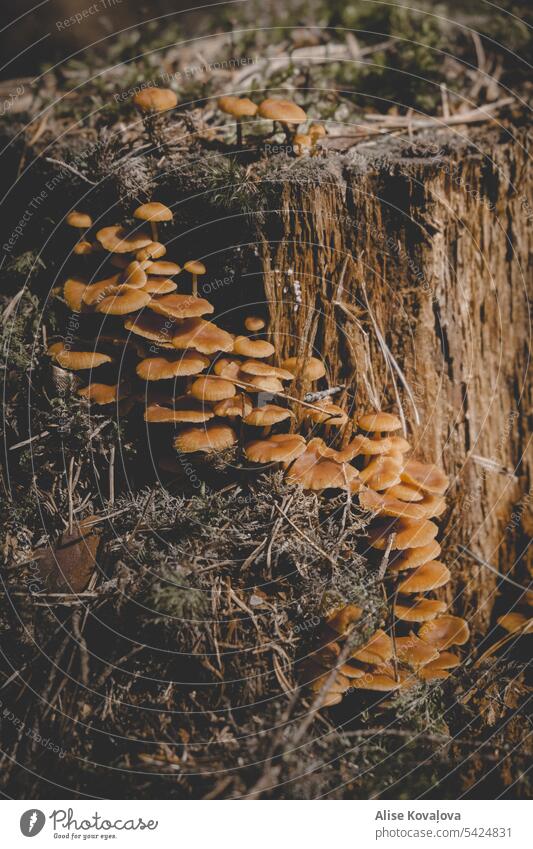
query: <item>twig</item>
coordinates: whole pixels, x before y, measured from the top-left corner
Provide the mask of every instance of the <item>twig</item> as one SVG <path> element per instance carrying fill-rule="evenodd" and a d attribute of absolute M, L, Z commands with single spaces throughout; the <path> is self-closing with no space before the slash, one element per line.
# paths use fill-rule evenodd
<path fill-rule="evenodd" d="M 274 503 L 274 507 L 280 512 L 293 529 L 313 547 L 317 551 L 335 567 L 337 566 L 337 561 L 321 548 L 297 526 L 282 509 L 278 504 Z"/>
<path fill-rule="evenodd" d="M 76 168 L 66 163 L 51 157 L 45 157 L 45 161 L 60 166 L 60 167 L 68 170 L 79 178 L 87 183 L 92 186 L 96 186 L 99 184 L 91 180 L 84 175 Z"/>

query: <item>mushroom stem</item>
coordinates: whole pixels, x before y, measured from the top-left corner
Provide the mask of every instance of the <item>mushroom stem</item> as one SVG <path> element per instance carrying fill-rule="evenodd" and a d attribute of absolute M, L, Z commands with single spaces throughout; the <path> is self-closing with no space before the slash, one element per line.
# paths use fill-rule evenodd
<path fill-rule="evenodd" d="M 193 273 L 192 278 L 192 293 L 194 297 L 196 297 L 198 293 L 198 285 L 197 281 L 198 279 L 198 275 Z"/>
<path fill-rule="evenodd" d="M 237 146 L 242 146 L 243 142 L 243 138 L 242 121 L 240 118 L 236 118 L 236 136 Z"/>
<path fill-rule="evenodd" d="M 264 428 L 263 427 L 262 433 L 265 438 L 269 435 L 272 429 L 272 427 L 271 425 Z"/>
<path fill-rule="evenodd" d="M 159 241 L 158 234 L 157 223 L 154 221 L 150 221 L 150 223 L 152 238 L 154 242 L 158 242 Z"/>

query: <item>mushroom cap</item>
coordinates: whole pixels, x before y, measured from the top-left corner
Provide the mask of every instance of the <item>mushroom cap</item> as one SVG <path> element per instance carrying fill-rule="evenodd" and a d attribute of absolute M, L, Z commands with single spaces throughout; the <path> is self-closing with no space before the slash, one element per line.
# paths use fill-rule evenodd
<path fill-rule="evenodd" d="M 394 606 L 394 613 L 397 618 L 403 621 L 412 622 L 427 622 L 434 619 L 446 610 L 447 604 L 442 601 L 426 598 L 422 596 L 414 599 L 402 599 L 397 601 Z"/>
<path fill-rule="evenodd" d="M 150 305 L 150 309 L 158 314 L 179 319 L 196 318 L 206 314 L 210 314 L 214 312 L 214 307 L 206 299 L 196 297 L 190 294 L 181 294 L 175 292 L 164 296 L 152 299 Z"/>
<path fill-rule="evenodd" d="M 389 496 L 404 502 L 418 502 L 423 499 L 423 495 L 421 491 L 407 484 L 401 483 L 387 489 L 387 496 Z"/>
<path fill-rule="evenodd" d="M 363 678 L 357 679 L 352 682 L 351 686 L 357 689 L 361 689 L 380 692 L 387 692 L 396 690 L 401 688 L 402 684 L 402 680 L 396 680 L 390 675 L 378 672 L 368 671 Z"/>
<path fill-rule="evenodd" d="M 387 516 L 399 518 L 404 517 L 414 519 L 422 519 L 426 518 L 425 511 L 417 503 L 403 502 L 388 496 L 388 490 L 386 495 L 381 495 L 369 489 L 365 489 L 359 493 L 359 501 L 362 508 Z M 360 472 L 360 477 L 363 477 L 362 472 Z"/>
<path fill-rule="evenodd" d="M 510 633 L 517 633 L 522 631 L 525 634 L 533 632 L 533 618 L 529 617 L 522 613 L 518 612 L 510 612 L 498 618 L 497 623 L 505 630 Z"/>
<path fill-rule="evenodd" d="M 286 369 L 292 373 L 295 377 L 299 377 L 305 380 L 312 381 L 318 380 L 326 374 L 326 370 L 321 360 L 314 357 L 303 358 L 301 357 L 291 357 L 284 360 L 281 364 L 282 368 Z"/>
<path fill-rule="evenodd" d="M 170 89 L 154 87 L 146 87 L 134 95 L 133 102 L 142 112 L 162 112 L 176 107 L 178 102 L 176 94 Z"/>
<path fill-rule="evenodd" d="M 425 563 L 438 558 L 441 552 L 441 545 L 435 540 L 433 540 L 425 546 L 406 550 L 401 550 L 391 554 L 389 561 L 389 571 L 395 573 L 409 569 L 415 568 Z"/>
<path fill-rule="evenodd" d="M 248 460 L 257 463 L 286 462 L 290 462 L 302 454 L 305 450 L 305 439 L 301 436 L 297 434 L 279 434 L 263 440 L 259 440 L 248 443 L 245 447 L 245 454 Z"/>
<path fill-rule="evenodd" d="M 48 349 L 48 353 L 52 356 L 56 363 L 63 368 L 75 371 L 82 370 L 93 369 L 106 363 L 112 362 L 112 358 L 106 354 L 95 351 L 76 351 L 65 348 L 64 343 L 58 343 L 62 347 L 52 346 Z"/>
<path fill-rule="evenodd" d="M 305 111 L 295 103 L 289 100 L 274 98 L 266 98 L 259 106 L 258 111 L 259 117 L 270 120 L 277 121 L 283 124 L 299 124 L 305 121 L 307 117 Z"/>
<path fill-rule="evenodd" d="M 444 615 L 422 626 L 417 634 L 423 641 L 440 650 L 446 649 L 453 645 L 463 645 L 468 641 L 470 634 L 469 628 L 467 622 L 462 618 L 450 615 Z"/>
<path fill-rule="evenodd" d="M 336 698 L 337 696 L 341 696 L 350 686 L 350 680 L 345 676 L 341 674 L 337 674 L 333 681 L 330 682 L 328 692 L 326 697 L 328 700 L 328 704 L 337 703 Z M 322 690 L 329 678 L 329 671 L 324 674 L 316 678 L 310 683 L 308 684 L 310 691 L 317 693 Z M 334 701 L 329 700 L 334 697 L 336 697 Z"/>
<path fill-rule="evenodd" d="M 252 409 L 252 403 L 246 394 L 240 393 L 231 398 L 225 399 L 214 404 L 213 410 L 216 415 L 222 417 L 240 417 L 247 416 Z"/>
<path fill-rule="evenodd" d="M 142 379 L 148 381 L 164 380 L 178 377 L 194 375 L 199 373 L 209 366 L 209 361 L 206 357 L 195 351 L 185 351 L 182 353 L 171 353 L 163 356 L 146 358 L 139 362 L 136 367 L 136 373 Z"/>
<path fill-rule="evenodd" d="M 244 379 L 244 375 L 241 374 L 240 369 L 241 361 L 228 357 L 220 357 L 215 363 L 213 369 L 214 373 L 227 379 L 237 379 L 240 375 Z"/>
<path fill-rule="evenodd" d="M 234 341 L 233 349 L 235 354 L 246 357 L 261 359 L 269 357 L 275 352 L 274 346 L 265 340 L 252 340 L 244 336 L 237 336 Z"/>
<path fill-rule="evenodd" d="M 399 637 L 395 638 L 396 649 L 399 660 L 413 668 L 417 669 L 434 660 L 438 657 L 438 650 L 424 642 L 412 631 L 409 636 Z"/>
<path fill-rule="evenodd" d="M 154 403 L 148 405 L 145 411 L 144 418 L 147 423 L 203 423 L 208 421 L 214 417 L 214 413 L 195 399 L 190 396 L 184 396 L 173 400 L 172 406 L 167 406 L 162 404 Z"/>
<path fill-rule="evenodd" d="M 314 402 L 313 409 L 307 410 L 307 415 L 313 422 L 321 424 L 340 426 L 344 425 L 348 420 L 348 415 L 344 410 L 327 399 Z"/>
<path fill-rule="evenodd" d="M 204 264 L 200 261 L 196 260 L 190 260 L 185 263 L 183 267 L 185 271 L 193 275 L 200 276 L 206 274 L 206 268 Z"/>
<path fill-rule="evenodd" d="M 360 454 L 366 456 L 380 455 L 388 453 L 392 447 L 391 438 L 373 439 L 358 433 L 348 445 L 354 451 L 353 456 Z"/>
<path fill-rule="evenodd" d="M 147 270 L 150 276 L 159 276 L 170 277 L 178 275 L 181 271 L 181 267 L 177 264 L 170 261 L 161 260 L 157 261 L 153 261 L 148 267 Z"/>
<path fill-rule="evenodd" d="M 63 292 L 63 296 L 69 308 L 76 312 L 81 312 L 84 301 L 83 303 L 83 295 L 88 286 L 87 282 L 81 278 L 69 278 L 64 282 Z"/>
<path fill-rule="evenodd" d="M 276 377 L 250 376 L 240 372 L 235 379 L 237 383 L 245 383 L 248 392 L 252 393 L 257 392 L 265 392 L 275 394 L 283 394 L 284 387 L 280 380 Z"/>
<path fill-rule="evenodd" d="M 286 475 L 286 479 L 289 483 L 299 485 L 306 489 L 317 491 L 331 488 L 338 489 L 345 489 L 350 488 L 358 482 L 359 476 L 355 468 L 345 463 L 340 463 L 321 457 L 320 447 L 315 444 L 315 440 L 311 440 L 305 451 L 291 466 Z"/>
<path fill-rule="evenodd" d="M 378 520 L 367 530 L 371 547 L 383 550 L 387 548 L 389 540 L 391 534 L 395 534 L 391 550 L 401 550 L 426 546 L 433 540 L 438 531 L 438 526 L 427 520 L 413 520 L 402 518 L 401 519 Z"/>
<path fill-rule="evenodd" d="M 357 424 L 359 428 L 368 432 L 389 432 L 401 429 L 402 425 L 401 421 L 397 416 L 382 411 L 378 412 L 364 414 L 358 417 Z"/>
<path fill-rule="evenodd" d="M 436 560 L 432 560 L 418 567 L 403 580 L 398 587 L 398 591 L 402 593 L 408 593 L 427 592 L 438 588 L 445 585 L 450 580 L 451 576 L 450 570 L 441 562 Z"/>
<path fill-rule="evenodd" d="M 291 372 L 288 371 L 257 360 L 247 360 L 240 365 L 240 369 L 244 374 L 248 374 L 254 376 L 276 377 L 280 380 L 293 380 L 293 376 Z"/>
<path fill-rule="evenodd" d="M 119 396 L 119 388 L 118 384 L 114 385 L 109 385 L 95 382 L 90 384 L 86 387 L 79 389 L 77 394 L 82 397 L 97 405 L 106 405 L 117 402 Z"/>
<path fill-rule="evenodd" d="M 264 406 L 255 408 L 249 412 L 244 420 L 246 424 L 258 427 L 268 427 L 290 418 L 294 418 L 294 414 L 288 409 L 272 404 L 265 404 Z"/>
<path fill-rule="evenodd" d="M 326 618 L 326 624 L 328 628 L 343 637 L 348 635 L 356 623 L 361 617 L 363 612 L 361 608 L 354 604 L 348 604 L 331 612 Z"/>
<path fill-rule="evenodd" d="M 74 246 L 73 251 L 75 255 L 89 255 L 94 252 L 94 248 L 92 243 L 86 240 L 81 240 Z"/>
<path fill-rule="evenodd" d="M 397 453 L 403 454 L 412 449 L 409 442 L 403 437 L 396 434 L 391 434 L 388 438 L 391 444 L 391 451 Z"/>
<path fill-rule="evenodd" d="M 400 474 L 402 467 L 402 462 L 394 457 L 387 455 L 380 455 L 373 458 L 364 469 L 360 473 L 361 480 L 371 489 L 379 490 L 383 490 L 400 482 Z"/>
<path fill-rule="evenodd" d="M 151 243 L 152 239 L 144 233 L 128 234 L 125 228 L 119 225 L 101 228 L 96 234 L 96 238 L 103 248 L 109 252 L 122 254 L 123 253 L 136 252 Z"/>
<path fill-rule="evenodd" d="M 425 666 L 423 672 L 433 672 L 437 670 L 446 670 L 458 667 L 461 662 L 458 656 L 450 652 L 444 651 L 439 653 L 438 657 Z"/>
<path fill-rule="evenodd" d="M 210 322 L 199 318 L 191 318 L 184 321 L 173 330 L 172 341 L 173 346 L 178 349 L 193 348 L 205 354 L 211 354 L 221 351 L 233 351 L 233 339 L 231 335 Z"/>
<path fill-rule="evenodd" d="M 156 314 L 150 311 L 145 311 L 142 314 L 126 319 L 124 325 L 125 329 L 148 340 L 156 342 L 159 346 L 173 348 L 172 339 L 177 324 L 176 320 L 164 317 Z"/>
<path fill-rule="evenodd" d="M 293 149 L 296 154 L 302 156 L 306 151 L 310 151 L 312 147 L 313 142 L 311 136 L 308 134 L 302 133 L 298 133 L 294 135 L 292 141 Z"/>
<path fill-rule="evenodd" d="M 120 276 L 117 274 L 87 286 L 82 294 L 82 302 L 88 306 L 96 306 L 107 294 L 117 291 L 119 282 Z"/>
<path fill-rule="evenodd" d="M 75 228 L 82 229 L 87 229 L 91 227 L 93 223 L 91 216 L 87 214 L 74 210 L 66 216 L 66 223 L 71 226 Z"/>
<path fill-rule="evenodd" d="M 417 506 L 421 508 L 424 512 L 424 517 L 430 519 L 428 518 L 440 517 L 446 508 L 446 499 L 442 496 L 434 495 L 430 493 L 425 493 L 422 501 L 418 502 Z"/>
<path fill-rule="evenodd" d="M 327 134 L 326 129 L 323 124 L 319 123 L 313 123 L 309 130 L 309 134 L 312 140 L 315 141 L 326 136 Z"/>
<path fill-rule="evenodd" d="M 247 316 L 244 322 L 245 329 L 249 331 L 254 333 L 259 331 L 265 328 L 266 324 L 263 318 L 256 316 Z"/>
<path fill-rule="evenodd" d="M 190 393 L 196 398 L 202 401 L 219 401 L 232 398 L 236 395 L 236 389 L 234 384 L 222 378 L 211 376 L 203 376 L 194 381 L 190 389 Z"/>
<path fill-rule="evenodd" d="M 139 289 L 136 289 L 126 285 L 118 286 L 115 291 L 103 298 L 98 304 L 96 308 L 97 312 L 112 315 L 125 315 L 141 309 L 147 305 L 151 300 L 150 294 Z"/>
<path fill-rule="evenodd" d="M 431 464 L 425 464 L 415 460 L 408 460 L 405 464 L 401 476 L 402 482 L 406 483 L 423 490 L 436 495 L 443 495 L 449 484 L 449 479 L 441 469 L 435 465 Z"/>
<path fill-rule="evenodd" d="M 253 101 L 246 97 L 238 97 L 229 95 L 220 97 L 217 102 L 218 108 L 225 113 L 237 118 L 246 117 L 251 117 L 255 116 L 258 110 L 258 106 Z"/>
<path fill-rule="evenodd" d="M 135 288 L 143 288 L 147 281 L 147 275 L 141 264 L 136 259 L 128 264 L 124 271 L 122 281 L 123 283 Z"/>
<path fill-rule="evenodd" d="M 148 202 L 136 208 L 133 214 L 135 218 L 140 220 L 158 223 L 173 220 L 173 212 L 165 205 L 158 202 Z"/>
<path fill-rule="evenodd" d="M 148 277 L 144 286 L 142 287 L 144 291 L 154 295 L 162 295 L 171 293 L 176 291 L 177 287 L 176 283 L 170 279 L 159 277 Z"/>
<path fill-rule="evenodd" d="M 210 424 L 200 428 L 189 428 L 185 429 L 174 439 L 174 447 L 178 450 L 184 453 L 189 453 L 198 452 L 208 453 L 220 451 L 230 447 L 237 442 L 237 437 L 233 428 L 225 424 Z"/>
<path fill-rule="evenodd" d="M 351 654 L 350 658 L 360 662 L 372 664 L 380 664 L 389 661 L 393 655 L 393 644 L 391 639 L 383 630 L 378 629 L 366 644 L 358 648 Z"/>
<path fill-rule="evenodd" d="M 147 246 L 139 250 L 136 254 L 136 259 L 140 262 L 148 260 L 155 260 L 167 254 L 167 249 L 162 243 L 151 241 Z"/>

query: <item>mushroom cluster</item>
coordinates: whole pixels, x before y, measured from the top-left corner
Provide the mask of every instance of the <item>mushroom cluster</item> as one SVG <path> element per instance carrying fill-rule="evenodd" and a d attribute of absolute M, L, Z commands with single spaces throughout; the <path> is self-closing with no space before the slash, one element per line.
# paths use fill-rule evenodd
<path fill-rule="evenodd" d="M 410 443 L 398 433 L 402 427 L 399 417 L 379 410 L 355 416 L 333 401 L 330 390 L 315 391 L 327 373 L 320 358 L 297 356 L 279 360 L 274 344 L 265 338 L 266 322 L 260 315 L 246 317 L 242 334 L 234 335 L 205 317 L 214 313 L 213 304 L 198 295 L 198 278 L 207 272 L 201 261 L 188 261 L 182 267 L 166 258 L 166 247 L 159 240 L 159 225 L 172 219 L 171 209 L 155 201 L 137 207 L 132 216 L 152 229 L 131 232 L 121 225 L 102 228 L 92 237 L 92 219 L 81 212 L 70 213 L 67 223 L 83 231 L 84 255 L 98 254 L 99 267 L 110 265 L 101 280 L 71 277 L 63 284 L 64 301 L 75 311 L 101 317 L 92 342 L 73 345 L 64 340 L 52 343 L 48 351 L 58 368 L 89 375 L 89 381 L 77 391 L 93 405 L 120 404 L 123 410 L 141 402 L 148 427 L 171 425 L 178 428 L 172 444 L 178 453 L 202 455 L 221 452 L 237 444 L 253 469 L 280 468 L 289 484 L 322 494 L 343 490 L 372 516 L 368 528 L 368 553 L 389 586 L 393 620 L 388 633 L 380 628 L 364 645 L 351 650 L 348 636 L 363 612 L 354 604 L 332 611 L 325 619 L 316 649 L 303 665 L 303 676 L 312 691 L 319 691 L 328 680 L 325 705 L 336 704 L 350 688 L 389 691 L 410 685 L 417 678 L 429 681 L 446 677 L 461 660 L 447 649 L 465 644 L 470 634 L 465 620 L 446 614 L 447 603 L 430 595 L 450 581 L 450 571 L 441 561 L 435 520 L 444 513 L 448 479 L 441 469 L 409 457 Z M 185 291 L 178 291 L 177 277 L 184 271 L 191 277 Z M 116 379 L 93 381 L 93 371 Z"/>
<path fill-rule="evenodd" d="M 319 141 L 326 136 L 326 129 L 321 123 L 312 123 L 306 133 L 299 133 L 299 127 L 307 121 L 307 114 L 301 107 L 291 100 L 276 98 L 267 98 L 257 105 L 249 97 L 226 95 L 218 99 L 218 109 L 236 120 L 236 142 L 239 147 L 243 142 L 243 119 L 259 118 L 273 123 L 274 130 L 279 123 L 286 136 L 287 141 L 296 156 L 317 155 Z"/>

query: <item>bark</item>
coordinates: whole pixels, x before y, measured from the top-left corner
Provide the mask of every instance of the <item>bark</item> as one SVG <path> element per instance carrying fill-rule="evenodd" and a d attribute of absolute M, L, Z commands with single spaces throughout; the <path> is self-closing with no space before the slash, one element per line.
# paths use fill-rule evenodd
<path fill-rule="evenodd" d="M 326 356 L 331 384 L 344 383 L 357 411 L 378 406 L 403 410 L 411 442 L 420 457 L 442 463 L 453 481 L 443 535 L 445 558 L 455 575 L 447 597 L 476 627 L 487 628 L 500 580 L 493 572 L 462 551 L 463 545 L 504 573 L 514 571 L 531 524 L 531 453 L 527 453 L 531 389 L 527 374 L 530 325 L 527 290 L 531 283 L 532 203 L 525 132 L 500 137 L 488 131 L 476 133 L 468 146 L 448 145 L 444 156 L 407 158 L 389 141 L 371 154 L 346 156 L 334 168 L 324 159 L 305 167 L 298 165 L 276 182 L 275 201 L 262 232 L 261 256 L 272 331 L 287 354 L 297 346 Z M 383 346 L 389 350 L 405 378 L 405 384 Z M 322 161 L 320 178 L 313 176 Z"/>

